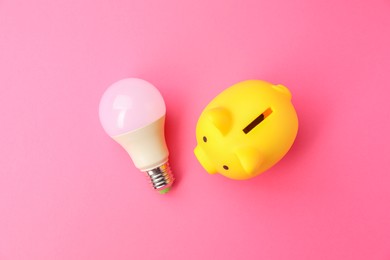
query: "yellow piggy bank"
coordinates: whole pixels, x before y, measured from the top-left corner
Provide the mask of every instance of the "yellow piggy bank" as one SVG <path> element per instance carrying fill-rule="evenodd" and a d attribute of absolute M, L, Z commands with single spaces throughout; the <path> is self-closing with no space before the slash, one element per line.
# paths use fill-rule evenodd
<path fill-rule="evenodd" d="M 291 93 L 286 87 L 258 80 L 249 80 L 238 83 L 223 91 L 208 104 L 201 114 L 197 124 L 196 131 L 197 146 L 194 151 L 197 158 L 205 170 L 210 174 L 219 173 L 229 178 L 239 180 L 249 179 L 258 175 L 273 166 L 288 152 L 296 137 L 298 129 L 298 120 L 296 112 L 291 102 Z"/>

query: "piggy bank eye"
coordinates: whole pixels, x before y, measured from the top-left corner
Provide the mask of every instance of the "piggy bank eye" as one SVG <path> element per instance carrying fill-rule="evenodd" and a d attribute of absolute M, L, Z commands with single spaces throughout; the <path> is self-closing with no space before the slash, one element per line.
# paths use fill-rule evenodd
<path fill-rule="evenodd" d="M 203 136 L 203 140 L 206 144 L 207 141 L 207 137 L 205 136 Z"/>
<path fill-rule="evenodd" d="M 229 170 L 229 167 L 227 165 L 223 165 L 223 167 L 225 170 Z"/>

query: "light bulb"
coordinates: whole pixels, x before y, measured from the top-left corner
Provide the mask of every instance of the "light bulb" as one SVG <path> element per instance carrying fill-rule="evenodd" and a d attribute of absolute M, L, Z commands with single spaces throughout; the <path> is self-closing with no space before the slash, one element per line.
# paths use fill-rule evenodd
<path fill-rule="evenodd" d="M 159 91 L 151 84 L 145 80 L 134 78 L 127 78 L 119 81 L 111 85 L 105 92 L 100 100 L 99 111 L 100 121 L 106 133 L 123 147 L 127 151 L 136 167 L 141 171 L 146 173 L 155 189 L 162 194 L 168 192 L 174 180 L 168 162 L 168 157 L 169 153 L 166 144 L 164 134 L 164 128 L 166 109 L 164 101 Z"/>

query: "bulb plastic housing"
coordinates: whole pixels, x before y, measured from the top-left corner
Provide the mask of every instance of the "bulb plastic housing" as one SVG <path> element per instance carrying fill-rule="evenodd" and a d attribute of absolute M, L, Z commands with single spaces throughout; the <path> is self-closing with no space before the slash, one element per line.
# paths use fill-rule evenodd
<path fill-rule="evenodd" d="M 166 109 L 164 100 L 159 91 L 151 84 L 145 80 L 134 78 L 128 78 L 119 81 L 113 84 L 106 90 L 101 99 L 99 107 L 99 113 L 100 121 L 106 133 L 126 150 L 132 159 L 136 167 L 147 174 L 154 188 L 160 192 L 168 190 L 172 184 L 174 179 L 168 164 L 168 157 L 169 153 L 166 144 L 164 134 L 164 128 Z"/>

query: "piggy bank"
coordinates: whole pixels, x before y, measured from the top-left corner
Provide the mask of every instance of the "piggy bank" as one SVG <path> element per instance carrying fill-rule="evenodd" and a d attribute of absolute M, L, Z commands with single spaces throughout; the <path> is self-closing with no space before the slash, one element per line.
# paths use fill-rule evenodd
<path fill-rule="evenodd" d="M 248 80 L 236 84 L 223 91 L 209 103 L 200 115 L 196 128 L 197 145 L 194 151 L 195 155 L 205 170 L 211 174 L 219 173 L 231 179 L 240 180 L 250 179 L 262 173 L 277 163 L 288 152 L 296 137 L 298 129 L 298 120 L 296 112 L 291 102 L 291 93 L 287 88 L 281 85 L 276 85 L 260 80 Z"/>

